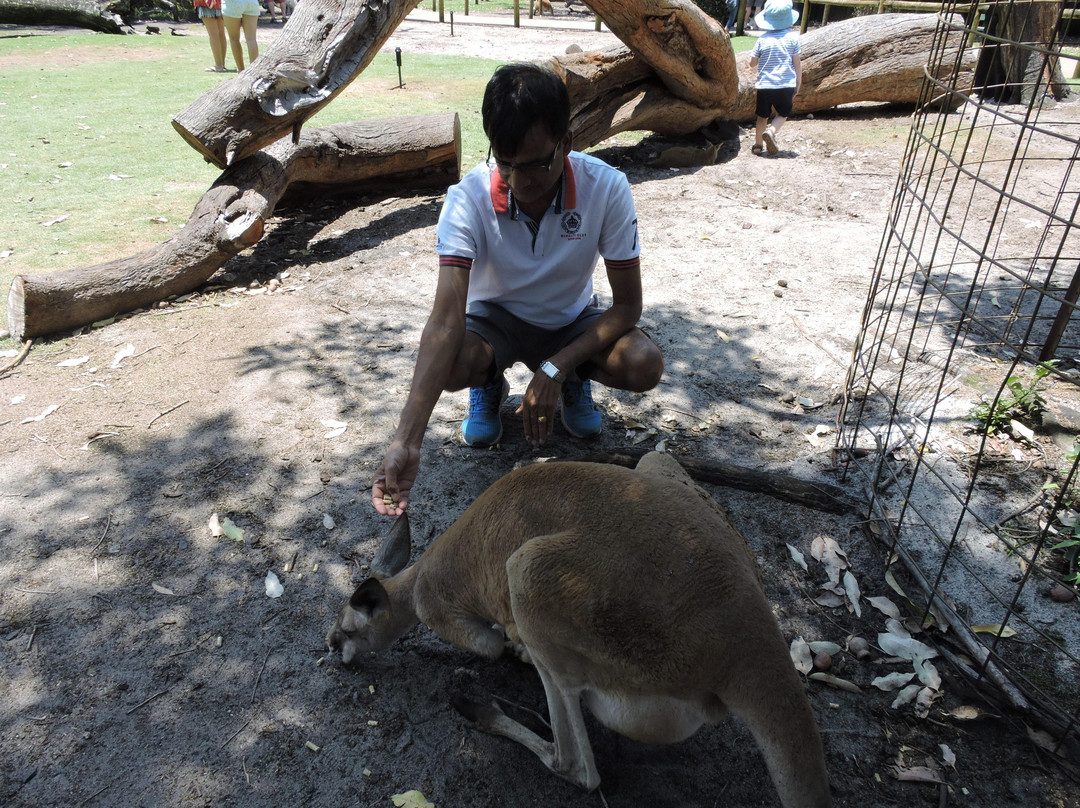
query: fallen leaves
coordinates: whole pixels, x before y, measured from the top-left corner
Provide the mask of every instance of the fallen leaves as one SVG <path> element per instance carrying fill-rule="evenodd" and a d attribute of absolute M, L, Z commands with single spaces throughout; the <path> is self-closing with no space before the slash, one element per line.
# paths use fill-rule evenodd
<path fill-rule="evenodd" d="M 36 416 L 27 418 L 20 421 L 20 424 L 27 424 L 41 421 L 59 409 L 59 405 L 48 405 L 38 416 Z"/>
<path fill-rule="evenodd" d="M 208 525 L 212 536 L 217 537 L 224 537 L 239 543 L 243 543 L 244 539 L 244 531 L 233 523 L 228 517 L 220 518 L 216 512 L 211 515 Z"/>
<path fill-rule="evenodd" d="M 417 790 L 412 790 L 399 794 L 393 794 L 390 798 L 396 808 L 436 808 L 434 804 L 429 802 L 423 794 L 423 793 Z"/>
<path fill-rule="evenodd" d="M 274 599 L 281 597 L 284 592 L 284 588 L 276 574 L 269 570 L 265 579 L 265 592 L 267 597 Z"/>

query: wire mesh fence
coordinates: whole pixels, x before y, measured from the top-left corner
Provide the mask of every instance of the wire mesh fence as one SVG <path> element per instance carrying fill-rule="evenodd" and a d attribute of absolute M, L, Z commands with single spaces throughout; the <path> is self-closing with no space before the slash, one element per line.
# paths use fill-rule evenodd
<path fill-rule="evenodd" d="M 1080 551 L 1080 456 L 1073 441 L 1080 427 L 1080 250 L 1077 210 L 1080 203 L 1080 118 L 1073 81 L 1077 60 L 1068 44 L 1069 11 L 1059 2 L 1009 2 L 973 8 L 954 4 L 943 8 L 875 267 L 849 376 L 840 437 L 851 475 L 865 487 L 875 526 L 890 549 L 896 579 L 944 656 L 989 698 L 1029 721 L 1033 737 L 1053 753 L 1074 757 L 1080 744 L 1080 615 L 1075 599 Z"/>

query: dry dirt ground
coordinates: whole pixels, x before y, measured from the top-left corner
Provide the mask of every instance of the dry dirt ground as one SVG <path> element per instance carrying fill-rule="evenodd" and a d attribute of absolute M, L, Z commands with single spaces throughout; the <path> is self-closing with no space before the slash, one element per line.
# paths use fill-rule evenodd
<path fill-rule="evenodd" d="M 434 231 L 441 195 L 327 200 L 280 212 L 262 243 L 232 261 L 196 296 L 83 333 L 42 341 L 0 387 L 0 804 L 8 806 L 389 806 L 393 795 L 416 789 L 441 808 L 600 806 L 601 798 L 562 783 L 522 747 L 474 731 L 449 705 L 452 693 L 496 694 L 522 707 L 511 712 L 538 727 L 528 710 L 546 712 L 536 673 L 516 660 L 483 661 L 445 644 L 423 627 L 352 671 L 324 650 L 324 634 L 389 525 L 372 511 L 366 492 L 407 390 L 418 338 L 433 296 Z M 753 157 L 746 132 L 726 144 L 716 166 L 663 171 L 643 165 L 660 141 L 600 149 L 632 180 L 641 226 L 648 329 L 666 352 L 667 377 L 653 393 L 634 395 L 597 389 L 606 432 L 591 444 L 557 433 L 539 452 L 529 448 L 510 413 L 523 389 L 524 373 L 513 371 L 505 440 L 497 450 L 469 450 L 458 439 L 467 396 L 445 395 L 430 424 L 411 508 L 418 553 L 488 485 L 519 463 L 662 442 L 678 456 L 718 460 L 842 485 L 827 453 L 844 376 L 905 140 L 910 110 L 863 107 L 793 120 L 776 159 Z M 869 683 L 896 667 L 840 653 L 833 672 L 861 686 L 860 694 L 806 684 L 824 739 L 836 806 L 1076 806 L 1076 786 L 1025 739 L 1018 723 L 989 712 L 943 664 L 943 698 L 921 719 Z M 795 566 L 786 543 L 808 555 L 814 538 L 831 537 L 847 551 L 864 596 L 887 595 L 880 548 L 867 539 L 856 516 L 831 515 L 757 493 L 710 486 L 757 554 L 784 636 L 844 643 L 853 633 L 874 639 L 885 621 L 874 609 L 822 608 L 809 598 L 824 576 L 820 565 Z M 746 730 L 733 721 L 670 747 L 643 746 L 591 725 L 604 798 L 612 808 L 706 808 L 778 804 L 760 755 Z M 409 20 L 389 44 L 427 35 L 427 47 L 501 47 L 513 36 L 515 58 L 559 52 L 585 34 L 461 28 L 460 39 Z M 244 531 L 243 543 L 210 535 L 211 514 L 229 518 Z M 901 781 L 896 775 L 913 766 L 930 768 L 945 785 Z M 263 582 L 269 570 L 282 579 L 284 595 L 268 599 Z M 961 722 L 964 706 L 977 706 L 981 717 Z M 809 399 L 820 408 L 797 407 L 792 397 Z"/>

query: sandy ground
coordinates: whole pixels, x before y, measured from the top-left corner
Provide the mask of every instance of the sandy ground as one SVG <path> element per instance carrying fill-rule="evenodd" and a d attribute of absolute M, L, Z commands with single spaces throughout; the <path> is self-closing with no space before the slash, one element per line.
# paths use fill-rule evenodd
<path fill-rule="evenodd" d="M 16 371 L 0 380 L 0 729 L 0 803 L 13 806 L 388 806 L 392 796 L 417 788 L 437 806 L 600 806 L 601 800 L 559 781 L 522 747 L 477 732 L 449 706 L 452 693 L 495 694 L 523 707 L 514 714 L 544 731 L 525 710 L 546 711 L 536 673 L 516 660 L 483 661 L 444 643 L 423 627 L 357 669 L 345 669 L 323 646 L 323 636 L 390 525 L 372 511 L 366 493 L 406 392 L 420 331 L 433 298 L 434 231 L 441 195 L 331 200 L 279 212 L 266 237 L 189 299 L 85 333 L 42 342 Z M 677 456 L 723 461 L 843 486 L 829 453 L 841 389 L 903 148 L 910 110 L 861 107 L 791 121 L 778 160 L 753 157 L 747 133 L 726 142 L 715 166 L 662 171 L 644 164 L 668 143 L 657 139 L 599 150 L 631 178 L 641 225 L 646 302 L 643 323 L 665 351 L 667 374 L 659 389 L 640 395 L 597 389 L 606 432 L 590 443 L 558 433 L 538 452 L 527 446 L 511 413 L 525 385 L 521 368 L 512 372 L 504 442 L 495 450 L 469 450 L 458 439 L 467 396 L 444 395 L 429 428 L 411 510 L 418 553 L 486 487 L 517 464 L 662 443 Z M 924 719 L 869 684 L 904 665 L 840 652 L 831 672 L 859 686 L 857 693 L 806 683 L 823 735 L 836 805 L 1076 806 L 1075 786 L 1024 737 L 1020 723 L 995 713 L 943 665 L 941 695 Z M 813 540 L 831 538 L 845 549 L 865 597 L 891 594 L 882 577 L 883 550 L 867 538 L 857 515 L 834 515 L 754 492 L 709 486 L 757 554 L 784 637 L 838 643 L 883 631 L 885 616 L 865 604 L 860 615 L 813 601 L 826 572 L 810 557 Z M 607 805 L 682 808 L 779 804 L 751 736 L 733 721 L 667 748 L 642 745 L 590 726 Z M 452 38 L 433 24 L 409 19 L 386 45 L 486 54 L 512 37 L 515 58 L 542 56 L 613 37 L 583 30 L 526 33 L 490 26 L 461 26 Z M 207 525 L 214 513 L 244 529 L 243 543 L 213 536 Z M 263 585 L 268 570 L 281 577 L 285 594 L 270 600 Z M 900 779 L 913 767 L 926 767 L 941 784 Z M 810 561 L 805 571 L 792 561 L 789 543 Z"/>

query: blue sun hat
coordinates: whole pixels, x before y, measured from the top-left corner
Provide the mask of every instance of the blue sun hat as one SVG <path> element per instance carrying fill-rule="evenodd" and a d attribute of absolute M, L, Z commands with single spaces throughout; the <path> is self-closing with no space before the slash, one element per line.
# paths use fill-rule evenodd
<path fill-rule="evenodd" d="M 784 30 L 793 26 L 799 20 L 799 12 L 793 9 L 792 0 L 766 0 L 763 11 L 754 17 L 755 23 L 758 28 L 766 30 Z"/>

